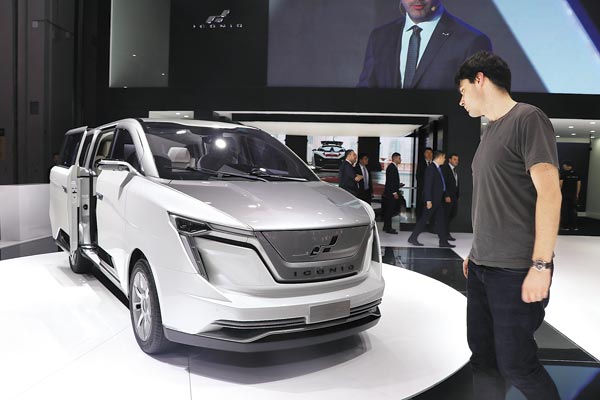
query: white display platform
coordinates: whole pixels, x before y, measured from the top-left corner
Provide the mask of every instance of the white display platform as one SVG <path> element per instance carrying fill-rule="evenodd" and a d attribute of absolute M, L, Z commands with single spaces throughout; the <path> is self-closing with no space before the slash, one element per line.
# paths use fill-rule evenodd
<path fill-rule="evenodd" d="M 383 317 L 377 326 L 353 338 L 328 344 L 273 353 L 239 354 L 180 346 L 171 354 L 158 357 L 147 356 L 138 347 L 131 331 L 128 309 L 92 275 L 77 276 L 71 272 L 64 252 L 2 261 L 0 265 L 0 399 L 56 399 L 195 399 L 206 398 L 231 399 L 348 399 L 399 399 L 408 398 L 437 384 L 464 366 L 470 354 L 466 342 L 466 298 L 444 284 L 414 272 L 386 265 L 383 270 L 387 285 L 381 309 Z"/>

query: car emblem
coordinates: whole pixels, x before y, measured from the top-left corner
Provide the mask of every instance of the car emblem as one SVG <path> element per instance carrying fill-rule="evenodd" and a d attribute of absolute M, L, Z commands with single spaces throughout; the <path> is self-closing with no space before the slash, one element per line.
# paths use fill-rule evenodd
<path fill-rule="evenodd" d="M 336 244 L 338 240 L 338 235 L 334 235 L 331 239 L 329 243 L 330 244 L 325 245 L 315 246 L 310 253 L 310 256 L 317 256 L 318 254 L 325 253 L 329 252 Z"/>

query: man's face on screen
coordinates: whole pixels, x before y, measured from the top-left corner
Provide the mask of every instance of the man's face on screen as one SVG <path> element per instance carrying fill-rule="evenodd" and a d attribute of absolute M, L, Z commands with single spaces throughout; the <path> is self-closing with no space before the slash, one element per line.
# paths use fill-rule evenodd
<path fill-rule="evenodd" d="M 423 22 L 431 19 L 440 6 L 440 0 L 401 0 L 402 5 L 412 20 L 417 23 Z"/>

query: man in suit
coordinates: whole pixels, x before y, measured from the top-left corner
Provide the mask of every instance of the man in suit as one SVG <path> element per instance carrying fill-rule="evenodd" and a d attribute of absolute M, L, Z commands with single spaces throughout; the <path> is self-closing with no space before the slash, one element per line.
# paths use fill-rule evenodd
<path fill-rule="evenodd" d="M 450 223 L 457 213 L 459 194 L 459 179 L 457 169 L 456 169 L 459 164 L 459 157 L 456 153 L 452 153 L 448 159 L 448 162 L 441 167 L 446 185 L 446 192 L 444 206 L 447 231 L 448 235 L 447 240 L 452 241 L 456 240 L 450 235 Z"/>
<path fill-rule="evenodd" d="M 400 8 L 403 14 L 400 18 L 373 30 L 370 36 L 365 55 L 363 70 L 359 79 L 358 87 L 422 89 L 454 89 L 454 74 L 465 59 L 481 50 L 492 51 L 492 44 L 487 36 L 449 13 L 442 4 L 441 0 L 401 0 Z"/>
<path fill-rule="evenodd" d="M 424 205 L 423 198 L 423 193 L 424 177 L 426 168 L 433 162 L 433 149 L 430 147 L 426 147 L 424 151 L 423 157 L 424 158 L 418 161 L 416 174 L 417 196 L 416 212 L 417 220 L 422 214 Z"/>
<path fill-rule="evenodd" d="M 354 167 L 356 163 L 357 159 L 357 155 L 355 151 L 350 149 L 345 151 L 345 159 L 340 166 L 339 173 L 339 187 L 347 191 L 356 197 L 358 194 L 358 184 L 363 179 L 361 175 L 356 174 Z"/>
<path fill-rule="evenodd" d="M 392 154 L 392 163 L 390 163 L 386 169 L 386 179 L 384 192 L 382 196 L 382 209 L 384 222 L 383 231 L 392 234 L 399 234 L 396 230 L 392 228 L 392 218 L 397 208 L 400 197 L 399 189 L 405 185 L 399 181 L 399 177 L 398 166 L 401 162 L 401 155 L 396 152 Z"/>
<path fill-rule="evenodd" d="M 355 171 L 356 174 L 364 178 L 358 182 L 358 198 L 370 204 L 371 204 L 372 198 L 373 188 L 371 178 L 371 174 L 368 168 L 369 157 L 363 153 L 358 155 L 358 163 L 356 164 Z"/>
<path fill-rule="evenodd" d="M 456 246 L 450 244 L 447 240 L 447 235 L 446 222 L 443 204 L 445 196 L 446 184 L 440 167 L 445 163 L 445 153 L 441 151 L 435 151 L 433 157 L 433 163 L 425 170 L 424 189 L 423 193 L 426 206 L 422 215 L 418 220 L 416 225 L 411 235 L 407 241 L 416 246 L 424 246 L 418 241 L 418 237 L 425 229 L 428 218 L 434 219 L 436 224 L 440 247 L 446 247 L 451 248 Z"/>

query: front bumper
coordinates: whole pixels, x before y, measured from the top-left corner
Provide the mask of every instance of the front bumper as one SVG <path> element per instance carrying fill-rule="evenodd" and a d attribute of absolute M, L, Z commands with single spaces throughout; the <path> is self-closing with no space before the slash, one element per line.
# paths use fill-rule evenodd
<path fill-rule="evenodd" d="M 286 320 L 256 321 L 231 321 L 221 320 L 215 321 L 213 330 L 197 334 L 188 334 L 171 329 L 164 328 L 165 335 L 170 341 L 190 345 L 221 350 L 240 352 L 253 352 L 281 350 L 318 344 L 333 341 L 357 334 L 376 325 L 381 315 L 378 306 L 382 301 L 380 300 L 351 309 L 349 316 L 342 318 L 314 324 L 306 324 L 303 318 L 298 318 Z"/>

